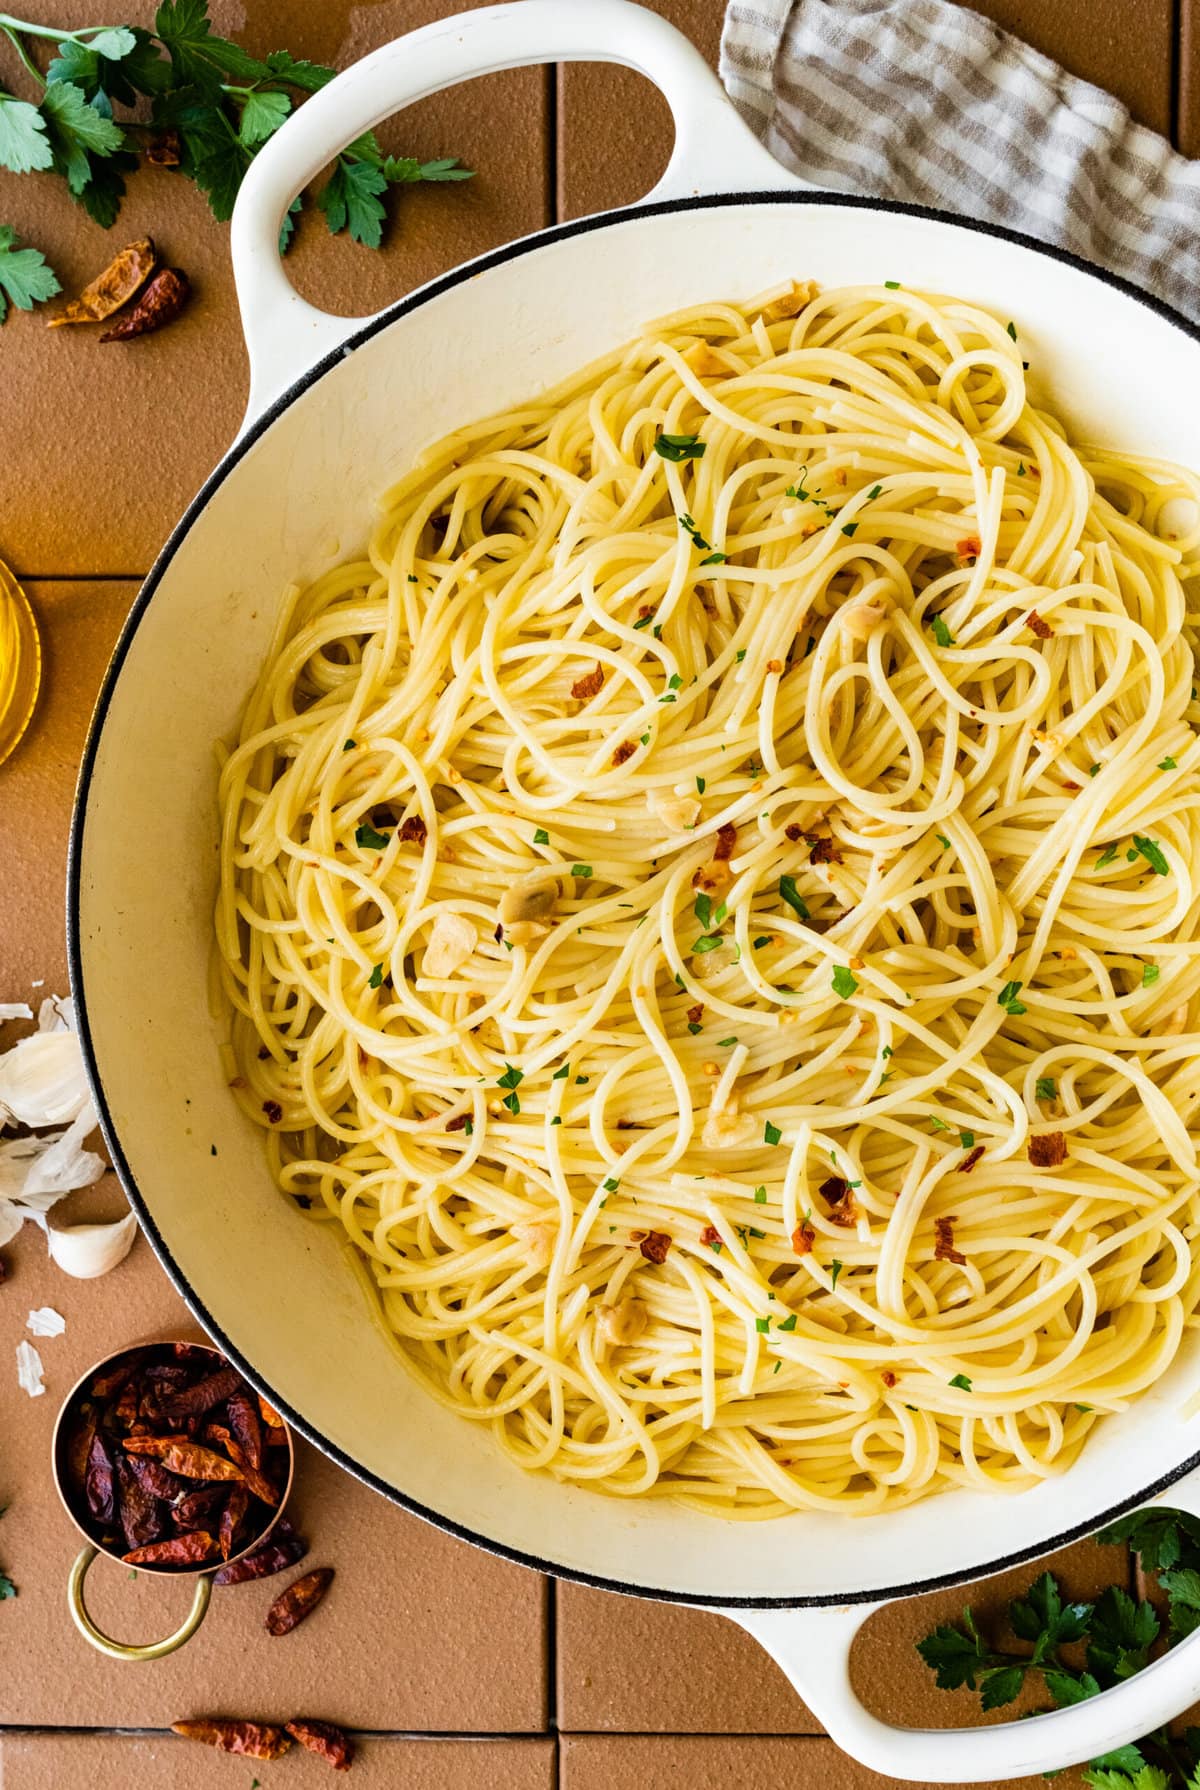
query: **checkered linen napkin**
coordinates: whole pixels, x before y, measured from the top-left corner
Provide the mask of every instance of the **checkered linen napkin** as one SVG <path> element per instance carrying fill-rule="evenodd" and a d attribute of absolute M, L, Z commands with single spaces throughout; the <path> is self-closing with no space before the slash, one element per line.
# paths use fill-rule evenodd
<path fill-rule="evenodd" d="M 930 205 L 973 219 L 1012 227 L 1108 267 L 1200 322 L 1200 162 L 1187 161 L 1103 90 L 1077 79 L 979 15 L 946 0 L 731 0 L 724 23 L 719 72 L 738 109 L 783 164 L 816 187 Z"/>

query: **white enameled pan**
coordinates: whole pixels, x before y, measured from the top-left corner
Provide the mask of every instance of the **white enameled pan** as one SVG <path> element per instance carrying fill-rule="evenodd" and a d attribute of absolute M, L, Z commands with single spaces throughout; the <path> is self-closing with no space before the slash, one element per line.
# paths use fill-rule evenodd
<path fill-rule="evenodd" d="M 1018 1497 L 957 1492 L 872 1520 L 816 1515 L 737 1525 L 656 1502 L 610 1499 L 518 1471 L 479 1430 L 437 1407 L 401 1370 L 371 1321 L 333 1240 L 290 1218 L 268 1175 L 259 1133 L 241 1119 L 222 1073 L 207 986 L 216 861 L 214 740 L 232 731 L 264 650 L 280 592 L 361 544 L 375 495 L 445 430 L 521 400 L 629 337 L 654 316 L 706 298 L 751 294 L 789 276 L 830 284 L 887 278 L 979 301 L 1015 319 L 1050 400 L 1082 436 L 1200 464 L 1200 339 L 1184 321 L 1117 280 L 1030 241 L 941 215 L 802 189 L 757 144 L 694 49 L 661 20 L 623 0 L 524 0 L 433 24 L 368 56 L 310 99 L 256 158 L 233 218 L 233 257 L 253 375 L 246 428 L 176 527 L 138 599 L 107 676 L 82 768 L 72 845 L 69 900 L 73 981 L 98 1102 L 112 1156 L 162 1262 L 213 1338 L 305 1435 L 383 1494 L 459 1535 L 532 1566 L 610 1589 L 719 1609 L 760 1638 L 840 1745 L 881 1772 L 931 1783 L 1009 1778 L 1089 1756 L 1141 1734 L 1187 1706 L 1200 1684 L 1200 1642 L 1192 1640 L 1100 1699 L 1038 1719 L 967 1733 L 896 1730 L 868 1715 L 851 1692 L 846 1664 L 854 1631 L 880 1601 L 978 1577 L 1042 1554 L 1153 1497 L 1200 1512 L 1200 1423 L 1180 1414 L 1197 1377 L 1193 1350 L 1128 1413 L 1105 1422 L 1074 1469 Z M 317 312 L 293 293 L 275 246 L 290 198 L 347 142 L 407 103 L 456 81 L 518 64 L 601 58 L 635 67 L 660 85 L 674 112 L 677 141 L 665 178 L 642 205 L 543 231 L 436 280 L 376 317 L 347 322 Z"/>

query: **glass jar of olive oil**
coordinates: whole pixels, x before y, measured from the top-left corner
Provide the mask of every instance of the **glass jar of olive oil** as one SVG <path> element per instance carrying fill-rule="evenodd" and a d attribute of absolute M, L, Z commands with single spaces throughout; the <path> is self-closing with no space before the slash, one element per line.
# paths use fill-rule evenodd
<path fill-rule="evenodd" d="M 35 708 L 41 675 L 41 646 L 34 614 L 22 589 L 4 562 L 0 559 L 0 764 L 10 755 L 26 731 Z"/>

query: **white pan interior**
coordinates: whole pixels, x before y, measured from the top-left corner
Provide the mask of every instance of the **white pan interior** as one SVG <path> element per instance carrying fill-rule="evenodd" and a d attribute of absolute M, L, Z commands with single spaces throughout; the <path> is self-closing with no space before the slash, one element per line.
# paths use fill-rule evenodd
<path fill-rule="evenodd" d="M 1197 1380 L 1193 1353 L 1130 1412 L 1105 1424 L 1075 1471 L 1017 1498 L 954 1493 L 880 1520 L 801 1515 L 772 1523 L 731 1524 L 654 1502 L 612 1500 L 518 1472 L 480 1429 L 443 1411 L 405 1374 L 371 1320 L 335 1241 L 290 1211 L 267 1175 L 259 1133 L 242 1120 L 222 1076 L 206 987 L 216 858 L 214 741 L 235 727 L 285 583 L 308 578 L 364 542 L 374 498 L 433 437 L 550 385 L 661 313 L 707 298 L 747 295 L 785 277 L 816 277 L 822 284 L 889 279 L 982 302 L 1015 319 L 1034 384 L 1084 437 L 1200 465 L 1200 345 L 1172 322 L 1099 278 L 1009 240 L 901 212 L 773 198 L 634 214 L 519 251 L 414 305 L 302 392 L 233 464 L 174 540 L 119 648 L 83 778 L 75 844 L 75 971 L 111 1145 L 201 1317 L 317 1439 L 383 1486 L 477 1535 L 544 1564 L 626 1585 L 726 1602 L 744 1598 L 837 1598 L 975 1572 L 1081 1529 L 1170 1474 L 1200 1448 L 1200 1421 L 1180 1413 Z"/>

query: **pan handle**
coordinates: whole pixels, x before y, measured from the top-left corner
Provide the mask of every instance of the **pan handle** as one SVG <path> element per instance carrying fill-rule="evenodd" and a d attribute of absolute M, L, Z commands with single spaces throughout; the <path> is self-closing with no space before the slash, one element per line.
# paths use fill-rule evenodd
<path fill-rule="evenodd" d="M 770 156 L 737 114 L 708 65 L 688 40 L 659 16 L 627 0 L 517 0 L 433 22 L 369 54 L 310 97 L 258 153 L 243 181 L 231 222 L 232 261 L 252 373 L 246 428 L 305 370 L 330 355 L 371 318 L 336 318 L 306 303 L 291 287 L 276 248 L 282 219 L 295 194 L 344 146 L 406 105 L 458 82 L 505 69 L 551 61 L 604 60 L 631 66 L 656 83 L 668 101 L 677 133 L 668 169 L 647 200 L 662 200 L 695 193 L 760 189 L 789 190 L 803 185 Z"/>
<path fill-rule="evenodd" d="M 876 1603 L 815 1609 L 718 1611 L 751 1633 L 769 1653 L 837 1745 L 858 1762 L 888 1778 L 927 1784 L 962 1784 L 1004 1781 L 1062 1768 L 1101 1755 L 1140 1738 L 1176 1718 L 1195 1701 L 1200 1671 L 1200 1633 L 1182 1642 L 1133 1677 L 1089 1700 L 1028 1719 L 966 1729 L 911 1729 L 895 1727 L 867 1712 L 850 1683 L 849 1661 L 853 1639 L 869 1615 L 884 1605 Z M 1200 1474 L 1192 1473 L 1153 1503 L 1200 1514 Z"/>

